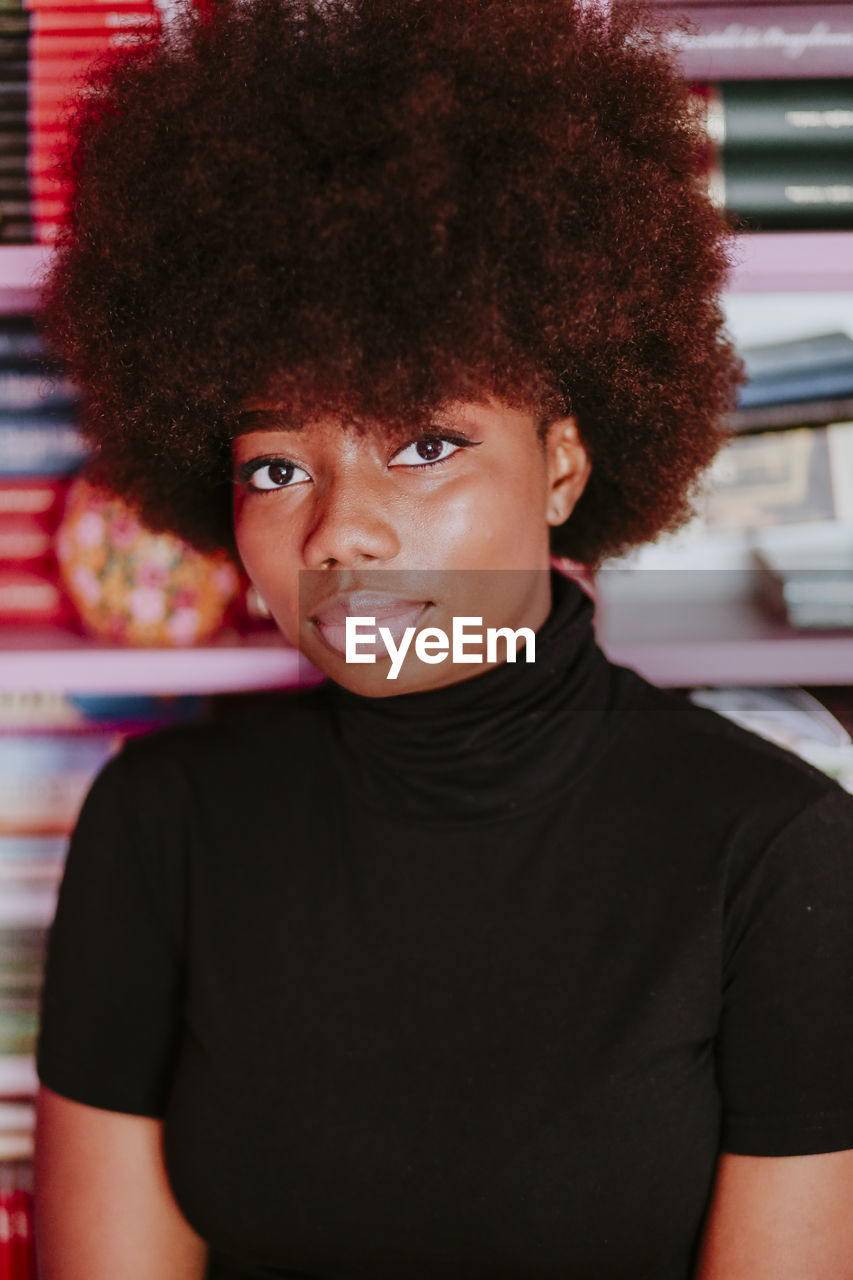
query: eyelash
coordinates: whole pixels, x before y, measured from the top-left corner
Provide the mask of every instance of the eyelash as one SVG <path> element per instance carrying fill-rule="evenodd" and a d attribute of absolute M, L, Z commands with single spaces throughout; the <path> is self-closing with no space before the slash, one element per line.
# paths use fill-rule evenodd
<path fill-rule="evenodd" d="M 270 456 L 254 458 L 238 466 L 237 477 L 238 482 L 248 487 L 251 492 L 263 495 L 278 492 L 294 486 L 290 485 L 273 486 L 265 490 L 250 483 L 253 474 L 264 467 L 273 465 L 296 466 L 291 459 L 278 455 Z M 444 433 L 446 434 L 428 434 L 409 441 L 396 452 L 393 457 L 412 446 L 427 440 L 436 440 L 453 444 L 461 448 L 474 447 L 482 443 L 464 436 Z M 439 466 L 455 457 L 455 452 L 444 457 L 431 461 L 426 461 L 401 468 L 405 470 L 419 470 Z"/>

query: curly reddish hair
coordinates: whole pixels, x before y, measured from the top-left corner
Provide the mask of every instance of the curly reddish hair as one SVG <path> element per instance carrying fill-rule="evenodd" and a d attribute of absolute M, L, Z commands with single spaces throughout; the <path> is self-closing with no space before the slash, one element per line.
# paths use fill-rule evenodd
<path fill-rule="evenodd" d="M 184 7 L 169 34 L 92 69 L 73 115 L 64 172 L 76 190 L 42 291 L 41 327 L 84 391 L 81 428 L 93 445 L 93 477 L 128 499 L 152 528 L 173 530 L 200 549 L 233 548 L 230 448 L 242 404 L 261 393 L 283 398 L 299 416 L 341 412 L 357 430 L 420 431 L 443 401 L 491 395 L 534 414 L 539 425 L 573 412 L 593 465 L 587 488 L 568 521 L 552 531 L 552 551 L 592 566 L 684 523 L 693 513 L 697 479 L 729 436 L 721 416 L 732 406 L 740 367 L 725 335 L 717 297 L 727 269 L 730 232 L 702 186 L 707 143 L 691 99 L 645 6 L 531 0 L 221 0 L 206 13 Z"/>

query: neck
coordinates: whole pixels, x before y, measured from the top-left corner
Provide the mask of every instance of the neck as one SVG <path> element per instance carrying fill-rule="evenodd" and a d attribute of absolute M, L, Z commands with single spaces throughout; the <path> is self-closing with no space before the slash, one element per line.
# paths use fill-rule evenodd
<path fill-rule="evenodd" d="M 344 776 L 361 803 L 385 812 L 400 812 L 422 821 L 463 821 L 504 817 L 537 806 L 583 766 L 586 748 L 606 709 L 609 665 L 596 644 L 592 627 L 593 603 L 580 586 L 553 569 L 546 576 L 552 599 L 536 635 L 536 661 L 494 665 L 463 681 L 423 691 L 376 699 L 357 694 L 329 681 L 328 688 Z"/>

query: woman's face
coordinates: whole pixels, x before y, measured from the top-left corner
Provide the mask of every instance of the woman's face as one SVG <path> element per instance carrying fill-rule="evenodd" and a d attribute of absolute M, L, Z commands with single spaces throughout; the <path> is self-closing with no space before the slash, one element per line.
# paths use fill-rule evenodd
<path fill-rule="evenodd" d="M 451 639 L 455 618 L 481 618 L 476 634 L 492 627 L 540 627 L 550 611 L 549 527 L 567 519 L 586 482 L 590 466 L 571 417 L 551 424 L 543 441 L 531 415 L 491 399 L 453 402 L 437 413 L 429 434 L 391 442 L 377 433 L 358 435 L 332 416 L 294 425 L 271 403 L 258 400 L 245 405 L 247 429 L 233 440 L 235 537 L 243 565 L 286 639 L 327 676 L 353 691 L 379 697 L 454 683 L 506 659 L 506 647 L 500 643 L 494 661 L 455 661 L 452 649 L 442 661 L 420 661 L 413 644 L 395 665 L 386 643 L 364 625 L 359 653 L 376 655 L 373 662 L 346 661 L 345 617 L 375 617 L 375 628 L 386 627 L 398 652 L 407 628 L 438 627 Z M 481 647 L 469 642 L 465 651 L 476 656 Z"/>

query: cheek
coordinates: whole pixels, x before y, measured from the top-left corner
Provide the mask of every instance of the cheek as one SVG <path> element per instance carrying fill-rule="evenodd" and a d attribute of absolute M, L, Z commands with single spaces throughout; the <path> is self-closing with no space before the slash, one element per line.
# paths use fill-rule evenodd
<path fill-rule="evenodd" d="M 435 566 L 453 561 L 464 562 L 467 567 L 531 567 L 540 562 L 543 547 L 547 547 L 546 490 L 543 477 L 528 463 L 526 467 L 497 471 L 470 484 L 461 485 L 451 493 L 445 495 L 438 512 L 429 512 L 429 519 L 420 532 L 422 545 L 429 548 Z"/>
<path fill-rule="evenodd" d="M 260 502 L 249 500 L 240 508 L 235 506 L 234 519 L 235 540 L 243 567 L 267 604 L 280 626 L 288 625 L 296 612 L 299 562 L 294 547 L 290 546 L 291 535 L 258 506 Z"/>
<path fill-rule="evenodd" d="M 265 549 L 268 543 L 268 534 L 263 525 L 263 521 L 258 520 L 252 511 L 250 502 L 235 505 L 233 519 L 234 536 L 238 552 L 244 568 L 254 583 L 259 586 L 258 578 L 264 576 Z"/>

